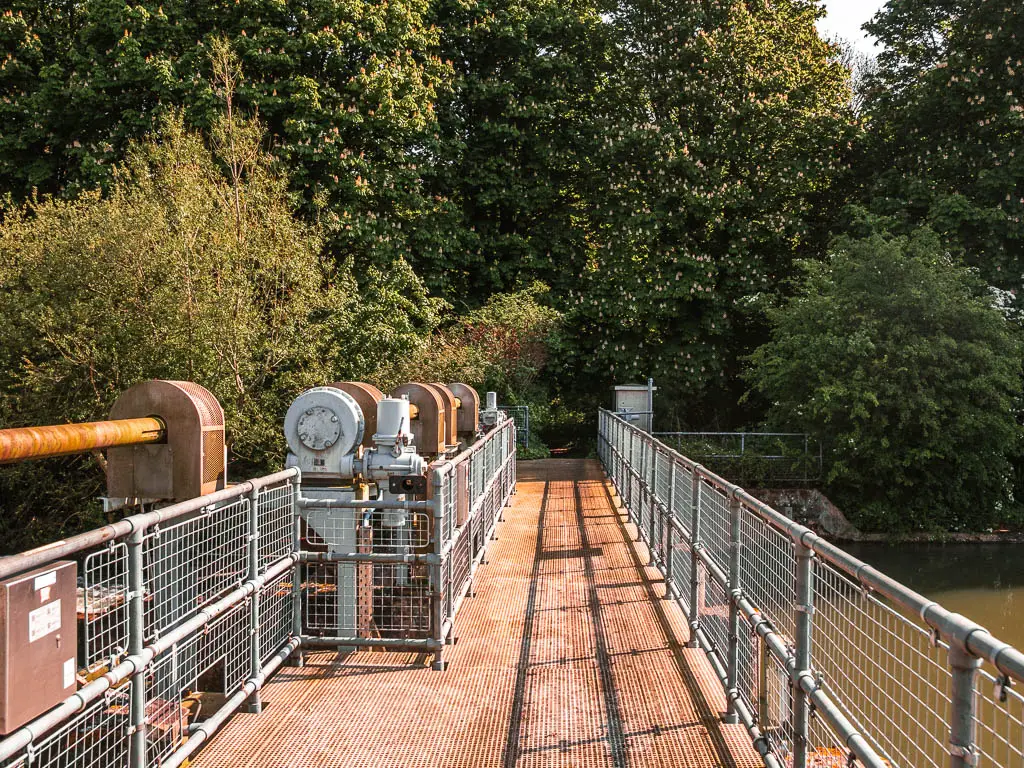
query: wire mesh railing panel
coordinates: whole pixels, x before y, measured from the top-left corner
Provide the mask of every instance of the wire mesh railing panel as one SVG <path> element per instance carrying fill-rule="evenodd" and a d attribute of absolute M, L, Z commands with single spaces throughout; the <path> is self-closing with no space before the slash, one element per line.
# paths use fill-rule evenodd
<path fill-rule="evenodd" d="M 91 670 L 96 666 L 120 658 L 128 651 L 128 569 L 127 548 L 124 543 L 114 542 L 109 546 L 91 553 L 85 559 L 83 568 L 80 613 L 82 617 L 84 656 L 84 667 Z"/>
<path fill-rule="evenodd" d="M 174 654 L 166 654 L 155 661 L 146 677 L 146 715 L 148 754 L 150 761 L 158 765 L 176 749 L 185 733 L 186 721 L 181 698 L 182 687 L 178 678 L 176 660 Z"/>
<path fill-rule="evenodd" d="M 715 564 L 725 572 L 729 572 L 730 515 L 728 498 L 724 491 L 706 481 L 702 481 L 700 490 L 701 538 Z"/>
<path fill-rule="evenodd" d="M 862 731 L 894 766 L 941 766 L 949 760 L 946 748 L 950 702 L 946 650 L 933 645 L 927 632 L 868 593 L 827 563 L 819 563 L 814 582 L 813 666 L 832 696 L 861 725 Z"/>
<path fill-rule="evenodd" d="M 692 472 L 687 466 L 679 462 L 673 462 L 674 481 L 673 502 L 673 512 L 677 520 L 689 530 L 691 523 L 692 483 Z"/>
<path fill-rule="evenodd" d="M 764 651 L 760 656 L 763 666 L 759 666 L 760 679 L 759 683 L 758 720 L 762 733 L 769 741 L 776 754 L 785 761 L 786 766 L 790 764 L 793 748 L 793 720 L 794 692 L 787 670 L 775 656 Z"/>
<path fill-rule="evenodd" d="M 1010 686 L 1003 676 L 993 676 L 989 669 L 982 668 L 975 679 L 975 703 L 976 709 L 975 724 L 977 731 L 976 741 L 980 759 L 978 765 L 984 768 L 991 766 L 1024 766 L 1024 697 Z"/>
<path fill-rule="evenodd" d="M 692 616 L 689 600 L 689 587 L 692 570 L 692 552 L 690 544 L 687 539 L 674 536 L 673 540 L 674 546 L 672 556 L 672 577 L 682 602 L 682 606 L 687 616 Z"/>
<path fill-rule="evenodd" d="M 128 765 L 130 721 L 130 684 L 125 684 L 94 703 L 42 739 L 33 749 L 30 763 L 33 768 L 37 766 L 67 766 L 77 768 L 109 768 Z"/>
<path fill-rule="evenodd" d="M 462 532 L 450 554 L 450 564 L 451 588 L 454 595 L 459 595 L 467 584 L 471 573 L 472 559 L 471 543 L 472 521 L 467 521 L 467 525 L 463 527 Z"/>
<path fill-rule="evenodd" d="M 757 655 L 759 639 L 748 631 L 743 631 L 742 625 L 737 637 L 737 672 L 736 676 L 738 693 L 751 710 L 755 706 L 759 696 L 760 684 Z"/>
<path fill-rule="evenodd" d="M 241 686 L 250 673 L 251 637 L 248 605 L 243 602 L 208 624 L 204 631 L 191 635 L 175 647 L 175 664 L 176 684 L 179 690 L 195 689 L 201 677 L 207 679 L 205 684 L 213 687 L 204 689 L 221 690 L 226 693 L 231 693 Z"/>
<path fill-rule="evenodd" d="M 698 594 L 699 601 L 700 625 L 712 644 L 712 649 L 724 666 L 726 662 L 729 645 L 729 622 L 730 602 L 727 589 L 705 570 L 701 564 L 701 584 L 703 588 Z"/>
<path fill-rule="evenodd" d="M 354 563 L 306 563 L 302 568 L 301 592 L 302 596 L 303 631 L 315 635 L 355 634 L 356 626 L 354 611 L 357 600 L 356 571 Z M 369 582 L 372 586 L 372 571 Z M 351 615 L 346 614 L 347 609 Z"/>
<path fill-rule="evenodd" d="M 672 458 L 667 452 L 661 451 L 657 451 L 655 465 L 655 493 L 658 499 L 662 501 L 666 506 L 671 502 L 670 493 L 671 482 Z"/>
<path fill-rule="evenodd" d="M 295 520 L 293 508 L 294 486 L 290 480 L 278 486 L 260 490 L 257 498 L 259 545 L 259 560 L 260 570 L 289 553 L 292 549 Z"/>
<path fill-rule="evenodd" d="M 991 637 L 977 625 L 884 576 L 710 472 L 679 457 L 649 435 L 605 410 L 599 417 L 599 454 L 630 515 L 656 555 L 668 551 L 657 515 L 650 517 L 643 478 L 647 477 L 656 496 L 666 502 L 681 527 L 670 558 L 662 557 L 660 564 L 675 586 L 680 603 L 727 674 L 726 690 L 734 686 L 750 711 L 736 710 L 751 734 L 765 733 L 784 766 L 847 766 L 855 762 L 891 768 L 947 765 L 1024 766 L 1024 698 L 1009 681 L 1024 682 L 1024 664 L 1018 651 Z M 732 637 L 737 650 L 736 668 L 729 666 L 730 612 L 741 611 L 744 624 L 754 625 L 769 640 L 753 640 L 746 628 Z M 693 531 L 690 488 L 699 488 L 698 527 Z M 697 547 L 699 577 L 694 587 L 690 579 L 692 547 Z M 730 515 L 732 497 L 741 505 L 738 532 Z M 738 576 L 728 568 L 733 545 L 739 548 Z M 971 665 L 973 653 L 989 661 L 976 673 Z M 668 479 L 661 456 L 672 456 Z M 688 605 L 691 586 L 696 590 L 696 605 Z M 806 761 L 797 748 L 806 739 Z"/>
<path fill-rule="evenodd" d="M 144 577 L 146 586 L 146 638 L 156 637 L 202 606 L 212 601 L 245 578 L 248 568 L 249 499 L 242 498 L 190 519 L 147 534 L 143 546 Z"/>
<path fill-rule="evenodd" d="M 259 595 L 260 605 L 259 613 L 260 617 L 259 638 L 262 662 L 266 663 L 289 637 L 293 626 L 293 603 L 292 582 L 294 575 L 290 573 L 285 573 L 264 585 Z"/>
<path fill-rule="evenodd" d="M 424 512 L 397 510 L 375 510 L 369 508 L 361 509 L 306 510 L 306 538 L 311 548 L 347 554 L 406 554 L 429 546 L 432 535 L 431 517 Z"/>
<path fill-rule="evenodd" d="M 796 635 L 794 621 L 796 560 L 792 540 L 744 509 L 741 520 L 741 539 L 740 584 L 745 595 L 751 602 L 790 643 Z"/>
<path fill-rule="evenodd" d="M 373 588 L 370 606 L 371 611 L 369 637 L 380 637 L 418 639 L 429 637 L 431 628 L 430 613 L 430 592 L 428 576 L 425 569 L 410 564 L 376 563 L 373 567 Z"/>

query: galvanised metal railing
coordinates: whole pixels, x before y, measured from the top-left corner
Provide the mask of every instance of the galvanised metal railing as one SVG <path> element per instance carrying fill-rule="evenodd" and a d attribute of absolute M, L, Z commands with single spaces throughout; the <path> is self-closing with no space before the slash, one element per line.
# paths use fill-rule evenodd
<path fill-rule="evenodd" d="M 69 558 L 79 560 L 82 640 L 76 663 L 88 681 L 59 705 L 0 740 L 0 766 L 178 766 L 243 702 L 258 708 L 258 692 L 263 682 L 301 642 L 293 630 L 290 574 L 300 554 L 293 548 L 294 512 L 299 486 L 298 470 L 286 470 L 182 503 L 125 518 L 58 543 L 0 559 L 0 579 Z M 217 669 L 226 699 L 219 711 L 187 734 L 184 692 L 195 684 L 201 672 Z"/>
<path fill-rule="evenodd" d="M 440 595 L 436 615 L 436 626 L 440 627 L 438 638 L 443 642 L 453 642 L 452 630 L 454 618 L 467 594 L 472 594 L 474 573 L 486 557 L 486 547 L 516 486 L 516 423 L 508 418 L 482 440 L 450 461 L 434 466 L 431 473 L 431 484 L 440 514 L 435 520 L 441 558 L 437 571 Z M 444 668 L 443 658 L 439 652 L 435 659 L 435 667 Z"/>
<path fill-rule="evenodd" d="M 1024 699 L 1012 686 L 1024 678 L 1024 655 L 963 616 L 951 612 L 869 566 L 608 411 L 599 412 L 599 454 L 627 513 L 666 579 L 666 597 L 679 601 L 689 620 L 692 643 L 704 649 L 727 694 L 727 721 L 744 723 L 767 767 L 864 764 L 905 768 L 1024 765 Z"/>
<path fill-rule="evenodd" d="M 79 561 L 81 642 L 76 661 L 87 681 L 62 703 L 0 740 L 0 768 L 99 767 L 178 768 L 241 706 L 260 710 L 259 690 L 269 675 L 288 659 L 301 665 L 301 649 L 328 646 L 415 647 L 435 652 L 435 668 L 444 668 L 443 647 L 451 638 L 454 617 L 485 554 L 486 544 L 515 486 L 515 427 L 509 420 L 458 457 L 431 466 L 431 492 L 425 500 L 398 502 L 304 499 L 297 468 L 245 482 L 216 493 L 130 517 L 54 544 L 0 559 L 0 579 L 71 558 Z M 335 525 L 361 526 L 364 514 L 389 510 L 408 511 L 414 535 L 399 542 L 386 532 L 381 541 L 360 541 L 354 552 L 331 551 L 311 543 L 307 516 L 320 506 L 332 511 Z M 189 723 L 187 692 L 211 674 L 217 676 L 225 698 L 214 713 Z M 343 632 L 336 619 L 346 609 L 377 619 L 372 632 Z M 357 589 L 341 595 L 339 569 L 358 568 Z M 380 608 L 393 612 L 393 623 L 380 628 Z M 330 611 L 316 596 L 330 593 Z"/>

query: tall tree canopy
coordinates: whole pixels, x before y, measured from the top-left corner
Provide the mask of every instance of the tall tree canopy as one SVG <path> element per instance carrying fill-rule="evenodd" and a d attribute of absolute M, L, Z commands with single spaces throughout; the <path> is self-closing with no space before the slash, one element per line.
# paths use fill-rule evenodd
<path fill-rule="evenodd" d="M 260 0 L 209 2 L 96 0 L 67 4 L 25 0 L 13 0 L 0 18 L 0 187 L 25 200 L 33 190 L 71 195 L 110 183 L 113 165 L 122 159 L 130 141 L 153 131 L 169 108 L 184 108 L 187 120 L 201 129 L 212 125 L 220 105 L 209 81 L 211 41 L 227 37 L 247 74 L 238 94 L 239 106 L 264 120 L 274 154 L 288 165 L 293 189 L 301 193 L 309 214 L 318 213 L 337 224 L 329 234 L 336 257 L 355 256 L 363 263 L 387 264 L 407 252 L 406 234 L 411 223 L 432 210 L 434 203 L 423 192 L 420 169 L 436 131 L 435 100 L 450 84 L 452 68 L 439 57 L 439 30 L 428 22 L 429 0 L 406 0 L 279 3 Z"/>
<path fill-rule="evenodd" d="M 889 218 L 888 227 L 905 233 L 925 223 L 937 232 L 992 284 L 1018 293 L 1024 276 L 1024 14 L 1019 5 L 1001 0 L 892 0 L 866 28 L 886 46 L 878 58 L 878 67 L 867 83 L 867 109 L 871 130 L 865 134 L 858 163 L 863 182 L 863 202 L 875 213 Z"/>
<path fill-rule="evenodd" d="M 835 60 L 836 51 L 818 37 L 814 23 L 821 10 L 807 0 L 708 3 L 686 0 L 659 2 L 621 2 L 609 19 L 616 37 L 615 62 L 599 108 L 602 177 L 594 177 L 591 195 L 594 245 L 571 296 L 578 343 L 568 363 L 581 380 L 603 388 L 612 381 L 651 375 L 658 379 L 666 402 L 684 403 L 692 424 L 705 393 L 720 393 L 719 405 L 736 401 L 737 356 L 753 348 L 759 336 L 760 316 L 749 300 L 762 292 L 778 290 L 797 254 L 820 253 L 832 204 L 828 192 L 843 169 L 852 130 L 846 72 Z"/>

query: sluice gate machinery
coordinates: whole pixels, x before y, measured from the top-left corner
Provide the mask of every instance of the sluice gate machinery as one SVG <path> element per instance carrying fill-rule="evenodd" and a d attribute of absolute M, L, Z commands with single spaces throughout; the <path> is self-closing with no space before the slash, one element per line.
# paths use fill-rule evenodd
<path fill-rule="evenodd" d="M 515 426 L 495 405 L 481 409 L 478 395 L 470 386 L 409 383 L 386 395 L 364 382 L 336 382 L 300 393 L 285 415 L 286 468 L 276 474 L 232 484 L 227 481 L 223 410 L 208 391 L 188 382 L 150 381 L 134 386 L 118 399 L 107 422 L 0 431 L 0 463 L 106 449 L 107 508 L 135 512 L 108 525 L 0 561 L 0 737 L 0 766 L 181 766 L 230 714 L 243 706 L 259 711 L 259 688 L 285 660 L 301 665 L 303 649 L 365 647 L 414 650 L 434 655 L 433 668 L 444 670 L 444 646 L 452 641 L 453 619 L 486 552 L 486 544 L 515 486 Z M 24 684 L 26 668 L 37 685 Z"/>

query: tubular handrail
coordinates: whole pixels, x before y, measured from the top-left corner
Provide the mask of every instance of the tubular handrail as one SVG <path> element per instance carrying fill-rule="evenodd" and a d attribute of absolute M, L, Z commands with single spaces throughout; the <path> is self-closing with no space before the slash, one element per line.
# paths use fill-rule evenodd
<path fill-rule="evenodd" d="M 203 509 L 244 496 L 262 488 L 294 478 L 299 479 L 299 469 L 291 468 L 263 477 L 250 480 L 210 494 L 170 505 L 159 509 L 130 516 L 104 526 L 62 540 L 13 555 L 0 557 L 0 580 L 8 577 L 87 550 L 159 524 L 172 522 Z"/>
<path fill-rule="evenodd" d="M 979 662 L 987 660 L 1006 683 L 996 685 L 998 701 L 1006 701 L 1009 680 L 1024 681 L 1024 654 L 969 619 L 948 610 L 837 547 L 730 482 L 694 462 L 616 414 L 603 409 L 599 413 L 599 453 L 630 518 L 647 541 L 653 559 L 666 574 L 667 595 L 681 601 L 698 641 L 706 649 L 730 701 L 730 714 L 744 722 L 755 742 L 765 739 L 761 732 L 768 724 L 753 718 L 739 694 L 740 672 L 738 621 L 742 618 L 786 672 L 794 687 L 791 766 L 808 766 L 808 716 L 810 704 L 848 750 L 867 766 L 897 765 L 891 754 L 898 751 L 891 735 L 870 730 L 872 711 L 857 701 L 851 710 L 843 678 L 826 675 L 824 686 L 820 664 L 835 665 L 841 662 L 812 654 L 815 638 L 847 625 L 855 641 L 871 642 L 870 633 L 855 622 L 871 620 L 864 610 L 897 611 L 903 627 L 931 633 L 931 646 L 948 650 L 948 732 L 940 737 L 921 722 L 913 723 L 932 749 L 939 742 L 954 768 L 976 764 L 981 750 L 975 734 L 979 727 L 995 728 L 979 721 L 976 678 L 994 679 L 990 674 L 978 675 Z M 706 634 L 721 618 L 703 615 L 702 583 L 698 567 L 724 592 L 729 608 L 727 648 L 719 628 L 717 642 Z M 683 524 L 680 514 L 692 514 L 689 531 L 680 534 L 691 554 L 689 606 L 675 587 L 672 536 Z M 749 573 L 741 578 L 741 560 L 756 578 L 764 557 L 777 559 L 768 570 L 796 580 L 789 584 L 751 584 Z M 836 589 L 860 589 L 861 614 L 848 616 L 828 599 Z M 904 653 L 917 659 L 901 667 L 896 674 L 920 675 L 922 669 L 938 670 L 923 649 L 908 646 Z M 768 555 L 754 531 L 760 525 L 790 545 L 788 553 L 777 549 Z M 762 592 L 762 600 L 792 605 L 792 615 L 777 615 L 748 598 L 747 589 Z M 678 474 L 692 479 L 683 492 L 685 512 L 677 506 Z M 833 586 L 828 568 L 848 581 L 849 587 Z M 1006 720 L 1024 734 L 1023 718 L 1011 715 Z M 866 658 L 887 652 L 879 646 L 863 650 Z M 826 610 L 822 627 L 814 628 L 815 612 Z M 1012 691 L 1014 704 L 1024 710 L 1024 699 Z"/>

